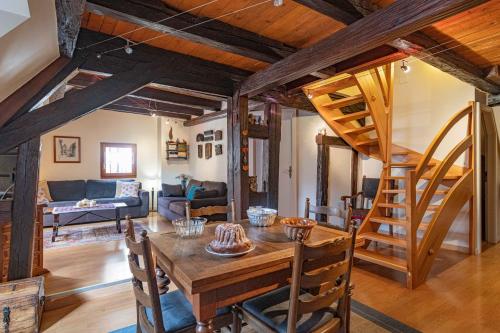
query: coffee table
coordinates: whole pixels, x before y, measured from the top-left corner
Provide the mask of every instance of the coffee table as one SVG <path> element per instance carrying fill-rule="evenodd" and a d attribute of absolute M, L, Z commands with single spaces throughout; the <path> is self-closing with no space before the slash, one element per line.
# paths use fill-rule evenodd
<path fill-rule="evenodd" d="M 113 203 L 99 204 L 95 206 L 91 207 L 82 207 L 70 206 L 54 207 L 47 210 L 53 215 L 53 222 L 52 241 L 53 243 L 58 235 L 59 226 L 60 227 L 68 225 L 84 216 L 89 215 L 93 215 L 100 218 L 108 219 L 108 217 L 103 216 L 98 213 L 100 211 L 114 209 L 115 211 L 116 222 L 116 226 L 118 233 L 121 233 L 121 223 L 120 208 L 127 207 L 127 203 L 119 202 L 117 203 Z M 60 220 L 59 218 L 61 214 L 68 214 L 71 213 L 82 213 L 74 218 L 70 220 L 63 225 L 60 224 Z"/>

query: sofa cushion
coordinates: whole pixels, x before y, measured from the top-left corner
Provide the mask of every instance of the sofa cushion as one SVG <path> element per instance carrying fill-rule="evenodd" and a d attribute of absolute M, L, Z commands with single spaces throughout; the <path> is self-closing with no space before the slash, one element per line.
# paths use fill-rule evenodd
<path fill-rule="evenodd" d="M 164 207 L 165 209 L 169 209 L 170 204 L 173 202 L 182 201 L 182 202 L 186 202 L 187 201 L 185 197 L 158 197 L 158 206 Z"/>
<path fill-rule="evenodd" d="M 212 190 L 208 191 L 206 190 L 204 191 L 196 191 L 194 197 L 194 199 L 202 199 L 218 197 L 219 196 L 217 191 L 216 190 Z"/>
<path fill-rule="evenodd" d="M 138 182 L 122 181 L 117 181 L 116 186 L 116 192 L 115 197 L 118 198 L 138 197 L 139 190 L 140 188 L 140 183 Z"/>
<path fill-rule="evenodd" d="M 192 185 L 193 186 L 202 186 L 202 182 L 194 179 L 191 179 L 188 184 L 186 188 L 186 192 L 185 190 L 186 196 L 189 191 Z"/>
<path fill-rule="evenodd" d="M 96 202 L 100 204 L 107 203 L 115 203 L 122 202 L 124 203 L 128 205 L 126 206 L 139 206 L 141 205 L 141 201 L 139 197 L 122 197 L 120 198 L 106 198 L 96 199 Z"/>
<path fill-rule="evenodd" d="M 168 197 L 181 197 L 184 195 L 182 185 L 176 185 L 162 184 L 162 190 L 163 196 Z"/>
<path fill-rule="evenodd" d="M 185 201 L 178 201 L 170 203 L 169 210 L 179 215 L 183 216 L 187 215 L 185 213 L 186 209 L 185 205 Z"/>
<path fill-rule="evenodd" d="M 226 183 L 222 182 L 204 181 L 202 184 L 206 191 L 216 190 L 218 193 L 219 194 L 215 196 L 225 196 L 227 191 Z"/>
<path fill-rule="evenodd" d="M 86 198 L 89 199 L 112 198 L 115 197 L 116 191 L 116 181 L 112 180 L 88 180 L 86 186 Z"/>
<path fill-rule="evenodd" d="M 52 199 L 55 201 L 78 201 L 84 199 L 86 194 L 86 182 L 83 180 L 73 180 L 69 181 L 47 181 L 48 185 Z"/>

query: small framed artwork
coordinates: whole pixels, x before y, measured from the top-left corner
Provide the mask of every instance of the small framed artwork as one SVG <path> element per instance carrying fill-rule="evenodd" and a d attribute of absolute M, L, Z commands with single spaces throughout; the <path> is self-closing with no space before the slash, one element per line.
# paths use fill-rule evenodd
<path fill-rule="evenodd" d="M 197 146 L 198 150 L 198 158 L 203 158 L 203 144 L 202 146 L 201 144 Z"/>
<path fill-rule="evenodd" d="M 81 163 L 81 152 L 80 137 L 62 136 L 54 136 L 54 163 Z"/>
<path fill-rule="evenodd" d="M 216 141 L 218 141 L 222 140 L 223 136 L 223 134 L 222 130 L 216 130 L 214 136 Z"/>
<path fill-rule="evenodd" d="M 212 156 L 212 143 L 206 143 L 205 146 L 205 159 L 210 159 Z"/>
<path fill-rule="evenodd" d="M 223 151 L 222 153 L 222 144 L 218 144 L 216 145 L 215 146 L 215 155 L 222 155 Z"/>

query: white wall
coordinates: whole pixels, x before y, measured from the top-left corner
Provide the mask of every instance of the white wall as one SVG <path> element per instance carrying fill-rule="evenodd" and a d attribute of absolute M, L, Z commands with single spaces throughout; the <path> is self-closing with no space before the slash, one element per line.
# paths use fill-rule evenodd
<path fill-rule="evenodd" d="M 39 180 L 100 179 L 100 142 L 123 143 L 137 143 L 137 179 L 142 182 L 145 190 L 158 185 L 161 170 L 158 159 L 158 144 L 159 140 L 158 125 L 159 118 L 155 118 L 127 113 L 99 110 L 68 123 L 61 127 L 42 136 L 42 148 Z M 81 136 L 81 163 L 53 163 L 53 135 L 74 136 Z"/>
<path fill-rule="evenodd" d="M 55 5 L 53 0 L 29 0 L 29 8 L 31 17 L 23 23 L 5 35 L 0 38 L 0 101 L 2 101 L 55 60 L 59 55 L 57 36 L 57 29 L 55 9 Z M 0 20 L 0 25 L 4 23 Z"/>

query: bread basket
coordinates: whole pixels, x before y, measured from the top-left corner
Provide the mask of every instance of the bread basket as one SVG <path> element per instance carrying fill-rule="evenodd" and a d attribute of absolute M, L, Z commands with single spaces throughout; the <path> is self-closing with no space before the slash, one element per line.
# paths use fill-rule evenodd
<path fill-rule="evenodd" d="M 317 225 L 317 222 L 314 220 L 306 218 L 295 217 L 291 217 L 287 218 L 283 218 L 280 223 L 283 225 L 285 234 L 289 239 L 294 241 L 297 240 L 299 234 L 303 234 L 302 235 L 303 240 L 307 240 L 310 236 L 313 227 Z"/>

